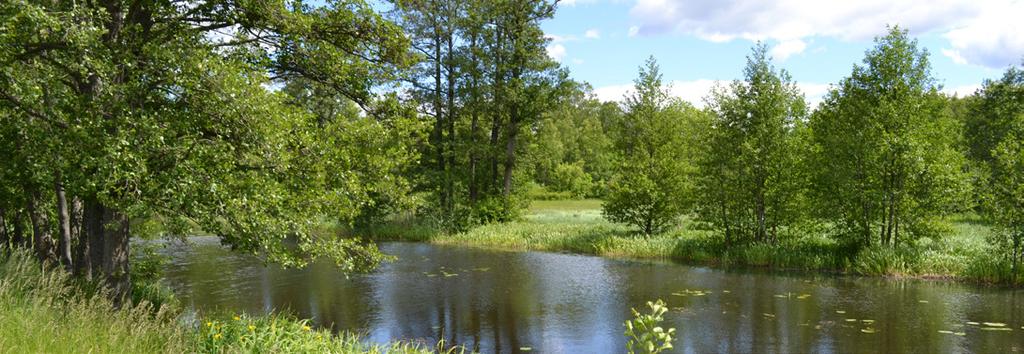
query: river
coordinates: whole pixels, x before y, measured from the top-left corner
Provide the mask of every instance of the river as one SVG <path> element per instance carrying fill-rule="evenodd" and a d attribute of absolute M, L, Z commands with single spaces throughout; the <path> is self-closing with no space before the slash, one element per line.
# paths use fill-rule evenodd
<path fill-rule="evenodd" d="M 645 302 L 661 298 L 673 309 L 666 314 L 664 326 L 677 328 L 674 353 L 786 353 L 909 352 L 932 353 L 963 352 L 1011 353 L 1024 351 L 1024 290 L 988 288 L 948 282 L 785 273 L 756 270 L 722 270 L 663 262 L 633 261 L 554 253 L 497 251 L 413 243 L 383 243 L 380 249 L 399 258 L 369 274 L 346 276 L 326 264 L 315 264 L 304 269 L 282 269 L 221 247 L 214 237 L 191 238 L 191 246 L 173 242 L 163 252 L 171 258 L 164 276 L 186 307 L 197 312 L 224 311 L 258 314 L 287 311 L 323 327 L 364 333 L 370 341 L 412 340 L 435 344 L 440 338 L 485 353 L 505 353 L 529 350 L 535 353 L 622 353 L 625 347 L 623 322 L 630 317 L 630 308 L 647 311 Z"/>

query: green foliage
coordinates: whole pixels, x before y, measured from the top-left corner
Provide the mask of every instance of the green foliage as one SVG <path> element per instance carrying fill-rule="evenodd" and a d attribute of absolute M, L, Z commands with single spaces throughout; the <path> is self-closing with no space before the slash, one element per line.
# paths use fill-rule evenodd
<path fill-rule="evenodd" d="M 985 270 L 986 277 L 1013 282 L 1020 276 L 1019 266 L 1024 260 L 1024 142 L 1024 71 L 1012 66 L 999 81 L 987 81 L 969 104 L 970 112 L 966 120 L 966 140 L 975 170 L 981 185 L 977 190 L 985 216 L 996 224 L 996 231 L 989 238 L 997 253 L 1005 260 L 994 261 L 989 264 L 975 266 L 976 271 Z M 1008 275 L 1000 271 L 987 271 L 995 269 L 1010 269 Z"/>
<path fill-rule="evenodd" d="M 666 330 L 659 326 L 660 322 L 664 321 L 663 316 L 668 310 L 668 306 L 660 299 L 655 302 L 648 301 L 647 304 L 651 311 L 649 314 L 642 314 L 635 309 L 631 309 L 634 318 L 625 322 L 626 331 L 625 336 L 629 339 L 627 343 L 627 352 L 631 354 L 639 353 L 654 354 L 673 349 L 672 343 L 674 340 L 675 328 L 669 328 Z"/>
<path fill-rule="evenodd" d="M 18 250 L 11 253 L 0 253 L 0 333 L 0 347 L 7 351 L 45 353 L 65 352 L 178 353 L 191 351 L 187 338 L 189 334 L 176 322 L 178 312 L 169 306 L 156 307 L 146 300 L 123 306 L 117 311 L 103 291 L 92 291 L 93 287 L 79 285 L 65 272 L 58 270 L 44 270 L 29 252 Z"/>
<path fill-rule="evenodd" d="M 685 212 L 692 199 L 692 183 L 690 179 L 692 172 L 692 128 L 700 113 L 687 103 L 669 99 L 669 92 L 662 86 L 661 75 L 657 65 L 652 56 L 640 70 L 640 74 L 635 83 L 635 93 L 626 99 L 627 112 L 619 128 L 617 164 L 614 174 L 608 185 L 604 214 L 610 221 L 625 223 L 638 227 L 645 234 L 650 235 L 662 232 L 675 225 L 678 217 Z"/>
<path fill-rule="evenodd" d="M 534 201 L 541 200 L 560 200 L 571 199 L 574 197 L 570 192 L 560 191 L 552 191 L 544 186 L 531 181 L 528 185 L 526 195 L 527 199 Z"/>
<path fill-rule="evenodd" d="M 844 242 L 862 245 L 877 243 L 897 244 L 902 238 L 911 239 L 922 236 L 930 219 L 952 210 L 968 193 L 963 172 L 965 164 L 962 153 L 956 150 L 958 130 L 946 107 L 947 99 L 939 93 L 931 73 L 926 51 L 918 49 L 917 43 L 909 38 L 904 30 L 892 27 L 887 35 L 876 39 L 876 47 L 867 52 L 863 66 L 855 66 L 852 74 L 828 94 L 819 108 L 811 117 L 810 125 L 813 144 L 809 170 L 813 172 L 816 210 L 820 212 L 818 216 L 836 225 Z"/>
<path fill-rule="evenodd" d="M 801 92 L 785 70 L 778 71 L 771 65 L 767 45 L 759 44 L 748 57 L 743 81 L 735 81 L 726 88 L 719 88 L 711 93 L 709 110 L 713 113 L 710 124 L 702 133 L 702 148 L 699 161 L 697 210 L 700 217 L 724 232 L 727 241 L 768 241 L 777 239 L 778 229 L 800 220 L 802 209 L 802 196 L 806 180 L 800 156 L 807 155 L 802 146 L 807 108 Z"/>
<path fill-rule="evenodd" d="M 591 176 L 584 170 L 582 162 L 568 164 L 564 163 L 558 164 L 554 170 L 551 177 L 551 187 L 556 191 L 569 193 L 572 197 L 581 199 L 589 196 L 594 186 Z"/>
<path fill-rule="evenodd" d="M 283 315 L 272 315 L 257 317 L 241 314 L 224 320 L 208 319 L 202 322 L 195 334 L 196 352 L 201 353 L 372 353 L 433 353 L 435 349 L 440 353 L 462 353 L 466 351 L 461 347 L 445 348 L 443 341 L 438 344 L 437 348 L 429 348 L 417 344 L 396 342 L 388 345 L 376 345 L 364 343 L 359 336 L 349 333 L 332 334 L 329 330 L 312 328 L 307 320 L 299 320 Z"/>

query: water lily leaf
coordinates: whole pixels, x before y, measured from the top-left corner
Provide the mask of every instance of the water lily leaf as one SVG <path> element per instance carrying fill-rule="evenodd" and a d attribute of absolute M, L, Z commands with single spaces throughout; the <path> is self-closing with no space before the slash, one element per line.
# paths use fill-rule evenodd
<path fill-rule="evenodd" d="M 1004 323 L 986 322 L 982 323 L 986 326 L 993 327 L 1004 327 L 1007 325 Z"/>
<path fill-rule="evenodd" d="M 980 329 L 986 331 L 1012 331 L 1012 328 L 1004 327 L 984 327 Z"/>
<path fill-rule="evenodd" d="M 954 332 L 947 330 L 938 330 L 938 333 L 947 334 L 954 334 Z"/>
<path fill-rule="evenodd" d="M 519 350 L 522 351 L 532 351 L 532 348 L 530 347 L 520 347 Z"/>
<path fill-rule="evenodd" d="M 865 333 L 870 334 L 876 333 L 876 330 L 873 328 L 869 327 L 867 328 L 861 329 L 861 332 Z"/>
<path fill-rule="evenodd" d="M 844 314 L 847 312 L 843 310 L 836 310 L 835 312 L 838 314 Z"/>
<path fill-rule="evenodd" d="M 974 326 L 980 325 L 980 323 L 971 321 L 968 321 L 967 324 L 972 325 L 976 325 Z"/>

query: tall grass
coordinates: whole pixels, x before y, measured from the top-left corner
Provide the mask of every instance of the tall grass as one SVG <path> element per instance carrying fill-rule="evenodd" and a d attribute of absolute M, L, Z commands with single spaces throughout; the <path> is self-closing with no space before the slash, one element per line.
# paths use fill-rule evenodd
<path fill-rule="evenodd" d="M 79 352 L 110 353 L 144 353 L 165 352 L 178 353 L 190 351 L 187 331 L 175 321 L 176 313 L 169 307 L 154 308 L 147 300 L 127 305 L 116 311 L 103 291 L 94 291 L 73 281 L 65 271 L 46 271 L 26 251 L 16 251 L 0 256 L 0 345 L 0 351 L 15 353 L 56 353 Z"/>
<path fill-rule="evenodd" d="M 435 346 L 422 343 L 394 343 L 383 345 L 365 343 L 359 335 L 348 333 L 332 334 L 329 330 L 311 328 L 306 321 L 283 315 L 256 317 L 241 315 L 228 320 L 205 319 L 194 322 L 183 320 L 173 301 L 168 301 L 165 290 L 157 290 L 159 285 L 147 284 L 135 292 L 140 298 L 116 310 L 102 288 L 72 279 L 65 271 L 44 269 L 28 251 L 17 250 L 12 252 L 0 252 L 0 353 L 289 353 L 406 353 L 461 352 L 461 348 L 453 348 L 440 343 Z M 156 307 L 147 296 L 153 291 L 164 305 Z"/>

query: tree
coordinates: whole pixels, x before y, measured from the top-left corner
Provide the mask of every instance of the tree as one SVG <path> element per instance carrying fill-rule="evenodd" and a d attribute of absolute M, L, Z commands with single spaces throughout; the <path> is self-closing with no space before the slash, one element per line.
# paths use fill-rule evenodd
<path fill-rule="evenodd" d="M 419 100 L 421 115 L 432 123 L 433 129 L 426 144 L 422 144 L 420 151 L 426 163 L 417 172 L 418 190 L 429 192 L 431 199 L 428 212 L 441 218 L 445 226 L 459 228 L 471 221 L 466 218 L 476 214 L 475 221 L 508 219 L 478 214 L 491 212 L 500 204 L 501 215 L 513 215 L 520 207 L 517 196 L 522 191 L 516 186 L 524 184 L 523 156 L 529 153 L 530 130 L 555 103 L 555 92 L 564 77 L 557 64 L 547 56 L 545 48 L 547 42 L 539 22 L 554 15 L 555 5 L 543 0 L 517 1 L 477 1 L 421 0 L 417 1 L 396 1 L 395 17 L 411 35 L 413 49 L 423 59 L 405 79 L 411 86 L 412 97 Z"/>
<path fill-rule="evenodd" d="M 785 70 L 778 71 L 771 65 L 767 46 L 759 43 L 748 58 L 743 81 L 735 81 L 726 88 L 719 88 L 712 92 L 709 101 L 709 110 L 713 113 L 710 127 L 705 132 L 698 183 L 700 201 L 697 209 L 700 216 L 725 232 L 726 244 L 739 237 L 762 242 L 777 239 L 777 229 L 797 220 L 802 182 L 798 148 L 799 130 L 805 126 L 806 105 L 802 94 Z"/>
<path fill-rule="evenodd" d="M 831 90 L 810 120 L 813 139 L 814 160 L 811 165 L 820 216 L 835 223 L 851 243 L 862 245 L 877 243 L 897 245 L 901 236 L 931 235 L 928 225 L 929 218 L 944 212 L 963 194 L 962 181 L 963 156 L 955 148 L 957 131 L 955 122 L 944 108 L 947 101 L 939 92 L 931 75 L 927 52 L 918 49 L 916 41 L 909 38 L 906 31 L 893 26 L 886 35 L 875 39 L 876 47 L 867 52 L 863 66 L 855 65 L 852 74 Z"/>
<path fill-rule="evenodd" d="M 1010 259 L 1014 281 L 1018 277 L 1020 264 L 1024 259 L 1024 142 L 1024 71 L 1016 67 L 1010 67 L 1000 80 L 986 81 L 981 89 L 968 102 L 965 135 L 966 144 L 974 166 L 979 172 L 981 184 L 976 188 L 982 200 L 981 210 L 997 226 L 991 242 Z"/>
<path fill-rule="evenodd" d="M 689 177 L 693 174 L 691 144 L 687 143 L 692 137 L 692 122 L 701 114 L 687 103 L 669 98 L 669 91 L 662 86 L 662 79 L 656 62 L 652 56 L 640 70 L 632 95 L 626 97 L 624 116 L 616 144 L 618 158 L 615 172 L 609 184 L 608 197 L 602 206 L 605 217 L 610 221 L 626 223 L 638 227 L 645 234 L 649 235 L 662 232 L 675 224 L 679 216 L 683 214 L 691 201 L 692 183 Z"/>
<path fill-rule="evenodd" d="M 179 226 L 191 223 L 220 236 L 225 244 L 293 267 L 322 256 L 331 258 L 348 270 L 366 269 L 385 258 L 372 246 L 354 240 L 312 236 L 314 221 L 326 214 L 348 222 L 370 200 L 375 180 L 389 177 L 396 165 L 408 160 L 405 146 L 388 139 L 410 134 L 409 111 L 374 92 L 408 65 L 407 40 L 398 27 L 382 18 L 360 0 L 314 7 L 280 1 L 175 3 L 169 2 L 108 0 L 87 2 L 17 1 L 0 3 L 0 107 L 4 129 L 0 145 L 13 147 L 14 166 L 3 173 L 14 178 L 2 202 L 3 209 L 29 213 L 41 258 L 52 260 L 46 235 L 55 228 L 61 235 L 61 258 L 66 258 L 68 244 L 75 243 L 73 267 L 79 275 L 105 280 L 116 300 L 124 300 L 132 284 L 129 271 L 130 219 L 161 215 Z M 301 77 L 356 103 L 367 118 L 334 126 L 269 87 Z M 46 219 L 55 208 L 59 227 Z"/>

